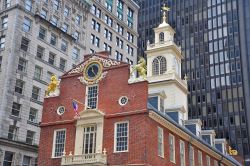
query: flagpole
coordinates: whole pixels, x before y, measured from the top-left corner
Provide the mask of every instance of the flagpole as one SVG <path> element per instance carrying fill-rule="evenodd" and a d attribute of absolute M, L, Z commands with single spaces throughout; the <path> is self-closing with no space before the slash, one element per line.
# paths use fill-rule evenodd
<path fill-rule="evenodd" d="M 75 99 L 71 99 L 74 101 L 76 101 L 76 102 L 85 106 L 86 105 L 81 102 Z"/>

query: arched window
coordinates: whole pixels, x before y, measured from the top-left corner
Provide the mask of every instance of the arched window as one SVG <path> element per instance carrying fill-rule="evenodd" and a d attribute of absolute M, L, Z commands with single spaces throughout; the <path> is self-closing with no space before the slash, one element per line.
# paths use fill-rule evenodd
<path fill-rule="evenodd" d="M 167 62 L 165 58 L 161 56 L 159 56 L 155 58 L 152 63 L 152 75 L 160 75 L 164 73 L 167 69 Z"/>
<path fill-rule="evenodd" d="M 164 33 L 162 31 L 159 35 L 159 38 L 160 42 L 164 42 Z"/>

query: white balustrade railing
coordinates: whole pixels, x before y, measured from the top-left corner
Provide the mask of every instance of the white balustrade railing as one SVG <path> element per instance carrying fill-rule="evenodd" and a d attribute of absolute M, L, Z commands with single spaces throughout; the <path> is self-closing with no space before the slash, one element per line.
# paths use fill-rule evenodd
<path fill-rule="evenodd" d="M 90 164 L 94 164 L 103 165 L 101 164 L 106 165 L 107 163 L 107 156 L 106 154 L 98 153 L 93 153 L 95 154 L 91 154 L 75 155 L 71 155 L 63 156 L 61 161 L 61 165 L 64 166 L 68 165 L 73 166 L 71 165 L 76 165 L 83 164 L 81 165 L 87 164 L 85 165 Z"/>

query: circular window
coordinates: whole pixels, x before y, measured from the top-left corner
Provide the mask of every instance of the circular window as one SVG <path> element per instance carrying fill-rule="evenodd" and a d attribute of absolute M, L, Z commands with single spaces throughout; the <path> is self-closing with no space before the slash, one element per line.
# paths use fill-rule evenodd
<path fill-rule="evenodd" d="M 119 98 L 119 104 L 122 106 L 126 105 L 128 102 L 128 97 L 124 96 L 123 96 Z"/>
<path fill-rule="evenodd" d="M 65 107 L 63 106 L 59 106 L 57 110 L 57 114 L 60 115 L 64 114 L 65 110 Z"/>

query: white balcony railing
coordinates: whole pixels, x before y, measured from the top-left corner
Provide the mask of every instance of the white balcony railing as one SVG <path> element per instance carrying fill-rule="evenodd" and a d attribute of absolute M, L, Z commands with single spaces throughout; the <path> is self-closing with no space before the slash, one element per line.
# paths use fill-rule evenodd
<path fill-rule="evenodd" d="M 69 166 L 76 165 L 87 165 L 91 164 L 103 166 L 107 164 L 107 156 L 106 154 L 98 153 L 94 153 L 96 154 L 91 154 L 77 155 L 73 155 L 63 156 L 61 161 L 61 165 L 64 166 L 71 165 Z"/>

